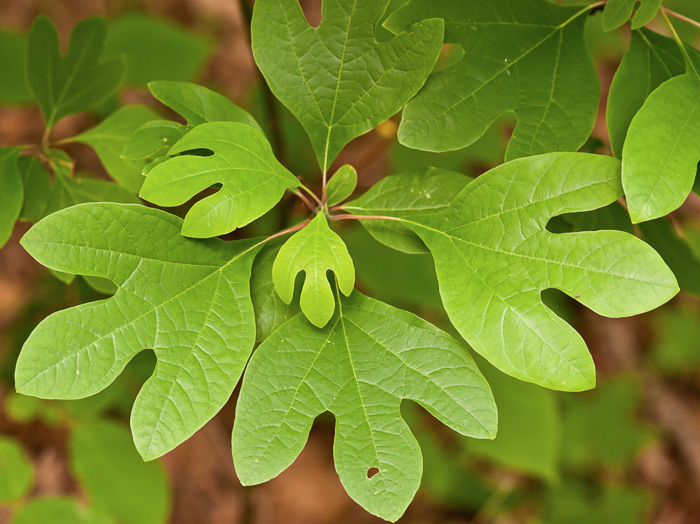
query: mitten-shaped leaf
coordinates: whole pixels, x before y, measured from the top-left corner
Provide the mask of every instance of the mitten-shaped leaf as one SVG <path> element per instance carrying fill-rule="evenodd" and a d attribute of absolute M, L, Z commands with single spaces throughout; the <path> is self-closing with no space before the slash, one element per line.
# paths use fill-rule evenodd
<path fill-rule="evenodd" d="M 431 75 L 422 91 L 406 105 L 399 131 L 399 139 L 403 144 L 416 149 L 442 151 L 462 148 L 476 141 L 500 115 L 512 110 L 518 121 L 506 152 L 507 159 L 554 151 L 574 151 L 584 144 L 592 129 L 598 105 L 599 83 L 595 69 L 584 44 L 583 28 L 588 7 L 579 10 L 555 5 L 544 0 L 472 0 L 468 1 L 438 0 L 432 1 L 412 0 L 391 16 L 384 25 L 395 31 L 403 30 L 415 21 L 425 17 L 439 17 L 445 20 L 445 42 L 461 45 L 465 53 L 463 58 L 453 65 Z"/>
<path fill-rule="evenodd" d="M 24 188 L 21 173 L 18 164 L 18 158 L 21 148 L 17 147 L 0 148 L 0 198 L 0 248 L 4 245 L 10 237 L 16 221 L 19 217 L 22 209 L 24 196 Z"/>
<path fill-rule="evenodd" d="M 673 77 L 684 73 L 685 67 L 682 52 L 675 41 L 643 28 L 637 31 L 632 31 L 629 46 L 612 81 L 608 98 L 606 113 L 606 120 L 613 154 L 621 159 L 623 145 L 630 123 L 647 98 L 660 84 Z M 691 48 L 686 48 L 691 53 Z"/>
<path fill-rule="evenodd" d="M 272 275 L 275 288 L 281 299 L 287 304 L 292 301 L 296 276 L 301 271 L 305 271 L 305 278 L 300 297 L 300 305 L 303 313 L 315 326 L 322 327 L 332 318 L 335 307 L 335 301 L 327 273 L 332 270 L 337 280 L 340 291 L 347 296 L 352 292 L 355 280 L 354 265 L 346 247 L 341 238 L 331 230 L 323 213 L 319 213 L 306 227 L 292 236 L 280 250 L 273 264 Z"/>
<path fill-rule="evenodd" d="M 48 130 L 63 117 L 90 109 L 113 93 L 119 86 L 123 78 L 125 69 L 124 60 L 119 56 L 103 62 L 101 58 L 107 31 L 107 24 L 104 18 L 98 17 L 89 18 L 78 23 L 72 31 L 67 54 L 63 56 L 60 52 L 58 35 L 55 25 L 46 16 L 38 16 L 30 29 L 27 53 L 27 76 L 28 84 L 42 110 Z"/>
<path fill-rule="evenodd" d="M 343 206 L 343 209 L 359 215 L 389 215 L 398 217 L 425 214 L 432 214 L 445 209 L 452 200 L 473 178 L 454 172 L 431 167 L 417 172 L 388 176 L 371 187 L 365 194 Z M 413 254 L 428 253 L 428 249 L 416 234 L 399 221 L 363 220 L 362 224 L 377 240 L 394 249 Z"/>
<path fill-rule="evenodd" d="M 292 463 L 303 448 L 314 418 L 326 410 L 336 416 L 334 458 L 341 481 L 349 495 L 370 512 L 392 521 L 400 517 L 418 489 L 422 468 L 420 448 L 400 414 L 400 399 L 410 399 L 419 403 L 445 424 L 464 435 L 479 438 L 494 438 L 498 416 L 491 391 L 466 350 L 447 334 L 415 316 L 354 292 L 350 298 L 341 298 L 336 314 L 324 329 L 315 328 L 300 314 L 283 325 L 255 352 L 244 378 L 233 431 L 233 456 L 238 476 L 245 485 L 262 483 L 276 476 Z"/>
<path fill-rule="evenodd" d="M 551 217 L 566 213 L 587 211 L 608 205 L 621 196 L 620 162 L 610 157 L 577 153 L 554 153 L 508 162 L 481 176 L 471 183 L 441 213 L 404 217 L 404 222 L 418 234 L 430 250 L 435 261 L 443 304 L 453 324 L 474 349 L 503 371 L 515 377 L 554 389 L 575 391 L 593 387 L 595 380 L 594 364 L 584 342 L 575 330 L 546 307 L 539 296 L 547 288 L 559 289 L 602 315 L 616 317 L 638 314 L 659 306 L 675 295 L 679 289 L 674 276 L 657 253 L 636 237 L 620 231 L 601 231 L 554 234 L 545 229 Z"/>
<path fill-rule="evenodd" d="M 424 20 L 411 26 L 409 31 L 388 42 L 376 42 L 375 27 L 390 0 L 324 0 L 321 24 L 317 28 L 311 27 L 307 22 L 297 0 L 258 0 L 255 4 L 252 26 L 253 49 L 256 62 L 276 97 L 281 100 L 300 121 L 308 134 L 320 165 L 325 171 L 344 145 L 354 138 L 365 133 L 397 112 L 420 89 L 436 62 L 442 45 L 443 25 L 442 20 Z"/>
<path fill-rule="evenodd" d="M 635 12 L 631 24 L 631 29 L 639 29 L 651 21 L 655 16 L 661 4 L 662 0 L 609 0 L 604 7 L 602 24 L 605 31 L 610 31 L 619 27 L 629 20 L 636 5 L 640 4 Z"/>
<path fill-rule="evenodd" d="M 669 79 L 651 93 L 630 124 L 622 153 L 622 179 L 630 215 L 634 223 L 661 217 L 678 208 L 685 200 L 692 188 L 700 159 L 700 76 L 688 59 L 686 74 Z M 700 59 L 696 66 L 700 69 Z"/>
<path fill-rule="evenodd" d="M 146 163 L 140 160 L 126 159 L 122 158 L 122 151 L 133 133 L 143 125 L 159 118 L 158 114 L 144 106 L 125 106 L 116 111 L 99 124 L 74 138 L 75 141 L 87 144 L 94 149 L 103 165 L 112 178 L 136 194 L 145 180 L 141 172 Z"/>
<path fill-rule="evenodd" d="M 16 367 L 15 382 L 19 393 L 45 398 L 76 399 L 95 394 L 109 385 L 137 353 L 147 348 L 153 349 L 158 360 L 154 373 L 146 382 L 135 402 L 131 418 L 132 430 L 137 448 L 145 460 L 158 457 L 184 441 L 216 414 L 228 399 L 252 350 L 255 339 L 254 315 L 250 297 L 250 270 L 256 247 L 253 241 L 223 242 L 218 240 L 194 241 L 180 236 L 181 219 L 161 211 L 143 206 L 103 203 L 78 205 L 53 214 L 36 224 L 22 239 L 22 244 L 34 258 L 53 270 L 107 278 L 119 286 L 115 295 L 106 300 L 85 304 L 52 314 L 38 325 L 24 345 Z"/>
<path fill-rule="evenodd" d="M 225 234 L 249 223 L 261 216 L 277 204 L 286 190 L 297 187 L 300 181 L 276 160 L 269 144 L 261 132 L 246 124 L 227 122 L 213 122 L 199 125 L 182 138 L 170 151 L 171 158 L 151 169 L 140 192 L 141 197 L 160 206 L 175 206 L 183 204 L 201 191 L 219 183 L 223 185 L 217 192 L 197 202 L 188 212 L 183 223 L 182 234 L 189 237 L 204 238 Z M 208 149 L 214 153 L 210 156 L 180 154 L 194 149 Z"/>
<path fill-rule="evenodd" d="M 207 122 L 240 122 L 261 130 L 254 118 L 246 111 L 237 106 L 227 98 L 209 89 L 189 82 L 171 81 L 153 81 L 147 85 L 155 98 L 178 113 L 187 121 L 187 125 L 165 120 L 154 121 L 145 124 L 136 131 L 126 145 L 122 154 L 123 158 L 140 159 L 159 156 L 165 153 L 192 128 Z"/>

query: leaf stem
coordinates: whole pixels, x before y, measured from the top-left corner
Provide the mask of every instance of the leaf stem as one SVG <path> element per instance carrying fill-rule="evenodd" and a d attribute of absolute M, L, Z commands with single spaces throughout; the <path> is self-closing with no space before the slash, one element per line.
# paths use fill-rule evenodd
<path fill-rule="evenodd" d="M 323 203 L 316 195 L 312 190 L 308 188 L 305 184 L 301 183 L 300 187 L 303 190 L 318 204 L 319 208 L 322 208 L 324 204 Z"/>
<path fill-rule="evenodd" d="M 681 14 L 671 10 L 665 7 L 661 6 L 661 11 L 667 15 L 671 16 L 687 23 L 696 27 L 700 29 L 700 22 L 685 16 Z"/>
<path fill-rule="evenodd" d="M 308 225 L 312 219 L 309 218 L 303 222 L 291 227 L 284 230 L 278 232 L 266 238 L 263 242 L 267 242 L 274 239 L 285 235 L 291 233 L 298 231 L 302 229 Z"/>
<path fill-rule="evenodd" d="M 686 72 L 689 67 L 695 72 L 696 76 L 700 76 L 697 71 L 686 49 L 685 45 L 680 38 L 669 18 L 667 14 L 666 9 L 662 9 L 661 12 L 663 18 L 679 48 L 685 59 L 686 65 Z"/>
<path fill-rule="evenodd" d="M 304 202 L 304 203 L 312 212 L 317 213 L 317 209 L 316 208 L 313 204 L 304 194 L 299 191 L 295 189 L 292 189 L 291 192 L 300 199 Z"/>
<path fill-rule="evenodd" d="M 403 221 L 401 218 L 388 216 L 376 215 L 365 215 L 347 214 L 331 215 L 330 218 L 332 220 L 370 220 L 382 220 L 399 221 Z"/>

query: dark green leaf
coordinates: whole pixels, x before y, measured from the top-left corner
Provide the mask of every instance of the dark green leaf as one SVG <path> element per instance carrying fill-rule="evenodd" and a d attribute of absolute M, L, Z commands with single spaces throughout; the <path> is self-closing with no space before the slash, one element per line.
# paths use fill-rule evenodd
<path fill-rule="evenodd" d="M 0 248 L 6 243 L 12 233 L 16 220 L 19 218 L 23 203 L 24 195 L 24 191 L 21 173 L 18 166 L 18 158 L 21 148 L 17 147 L 0 148 L 0 192 Z"/>

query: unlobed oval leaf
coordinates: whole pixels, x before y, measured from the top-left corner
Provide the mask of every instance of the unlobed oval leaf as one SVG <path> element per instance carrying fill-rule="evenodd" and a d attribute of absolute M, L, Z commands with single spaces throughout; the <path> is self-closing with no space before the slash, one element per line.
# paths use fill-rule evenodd
<path fill-rule="evenodd" d="M 218 183 L 223 184 L 217 192 L 198 201 L 188 212 L 183 223 L 182 234 L 189 237 L 204 238 L 226 234 L 259 218 L 277 204 L 286 190 L 300 186 L 299 180 L 276 160 L 269 144 L 262 133 L 247 124 L 230 122 L 212 122 L 199 125 L 183 137 L 169 152 L 170 158 L 158 164 L 149 171 L 140 193 L 141 197 L 160 206 L 175 206 L 183 204 L 200 192 Z M 208 149 L 214 153 L 210 156 L 181 154 L 194 149 Z"/>
<path fill-rule="evenodd" d="M 22 209 L 24 197 L 24 188 L 21 174 L 18 163 L 18 158 L 21 148 L 17 147 L 0 148 L 0 198 L 0 248 L 6 243 L 12 232 L 16 221 L 19 217 Z"/>
<path fill-rule="evenodd" d="M 329 207 L 339 204 L 350 196 L 354 191 L 357 185 L 357 173 L 354 167 L 350 165 L 345 165 L 338 169 L 329 181 L 327 185 L 327 204 Z"/>
<path fill-rule="evenodd" d="M 350 298 L 341 298 L 333 319 L 322 330 L 313 326 L 300 314 L 283 325 L 256 351 L 246 372 L 237 408 L 232 440 L 234 462 L 238 476 L 245 485 L 262 483 L 276 476 L 292 463 L 303 448 L 314 418 L 326 410 L 336 416 L 334 459 L 342 483 L 350 496 L 372 513 L 393 521 L 402 515 L 419 486 L 422 468 L 420 448 L 400 414 L 400 399 L 410 399 L 419 403 L 445 424 L 461 434 L 477 438 L 494 438 L 496 430 L 497 412 L 490 389 L 466 350 L 450 336 L 412 314 L 399 310 L 355 292 Z"/>
<path fill-rule="evenodd" d="M 74 399 L 93 395 L 108 386 L 136 354 L 147 348 L 154 349 L 159 364 L 136 398 L 131 418 L 132 429 L 137 449 L 144 458 L 153 459 L 172 449 L 186 439 L 217 413 L 229 397 L 251 352 L 255 339 L 254 315 L 250 297 L 250 270 L 257 247 L 253 241 L 223 242 L 218 240 L 196 241 L 180 236 L 181 220 L 162 211 L 137 205 L 103 203 L 78 205 L 55 213 L 36 224 L 22 239 L 22 244 L 35 259 L 53 270 L 108 278 L 120 287 L 114 296 L 106 300 L 80 305 L 51 315 L 39 324 L 24 344 L 15 371 L 15 382 L 18 392 L 43 398 Z"/>

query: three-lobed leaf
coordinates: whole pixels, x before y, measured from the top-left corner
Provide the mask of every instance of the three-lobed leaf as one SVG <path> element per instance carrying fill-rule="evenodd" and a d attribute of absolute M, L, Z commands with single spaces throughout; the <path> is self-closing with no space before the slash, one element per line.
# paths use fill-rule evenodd
<path fill-rule="evenodd" d="M 290 304 L 293 298 L 296 277 L 299 272 L 304 271 L 305 278 L 300 297 L 301 310 L 311 323 L 318 327 L 322 327 L 332 318 L 335 307 L 335 300 L 327 272 L 331 271 L 337 280 L 339 289 L 344 295 L 349 296 L 353 289 L 355 280 L 355 269 L 347 248 L 341 238 L 331 230 L 323 213 L 318 213 L 305 228 L 293 235 L 282 247 L 276 257 L 272 269 L 272 278 L 276 291 L 284 303 Z"/>
<path fill-rule="evenodd" d="M 228 399 L 241 373 L 255 342 L 254 316 L 250 296 L 250 270 L 257 247 L 253 241 L 224 242 L 217 240 L 195 241 L 180 236 L 181 220 L 165 212 L 137 205 L 100 203 L 75 206 L 53 214 L 36 224 L 22 239 L 23 246 L 38 261 L 54 270 L 108 278 L 120 287 L 113 297 L 55 313 L 40 323 L 25 343 L 17 363 L 14 380 L 19 393 L 45 398 L 68 399 L 82 398 L 97 393 L 109 385 L 136 354 L 149 347 L 155 352 L 158 364 L 136 399 L 131 418 L 134 440 L 141 455 L 147 459 L 158 457 L 181 443 L 214 416 Z"/>
<path fill-rule="evenodd" d="M 247 485 L 264 482 L 276 476 L 292 463 L 303 447 L 314 419 L 325 410 L 336 416 L 334 451 L 336 468 L 347 493 L 369 511 L 391 521 L 400 517 L 418 489 L 422 467 L 420 448 L 400 414 L 400 399 L 410 399 L 419 403 L 440 420 L 459 433 L 477 438 L 493 438 L 496 430 L 496 409 L 490 389 L 466 350 L 450 336 L 412 314 L 401 311 L 355 292 L 348 298 L 341 298 L 332 320 L 322 329 L 314 327 L 301 315 L 297 315 L 278 329 L 254 354 L 246 372 L 237 408 L 232 440 L 234 461 L 238 477 Z"/>
<path fill-rule="evenodd" d="M 432 74 L 419 94 L 406 105 L 399 131 L 399 141 L 408 147 L 431 151 L 457 150 L 476 141 L 498 117 L 508 112 L 514 112 L 517 122 L 506 152 L 506 159 L 556 151 L 574 151 L 584 144 L 592 130 L 598 106 L 599 84 L 595 68 L 584 44 L 583 31 L 587 8 L 581 9 L 558 6 L 543 0 L 472 0 L 463 2 L 451 0 L 411 0 L 394 13 L 383 25 L 394 31 L 404 30 L 418 19 L 429 17 L 445 19 L 445 43 L 460 44 L 465 54 L 458 62 Z"/>
<path fill-rule="evenodd" d="M 656 252 L 643 242 L 629 234 L 617 231 L 603 231 L 557 234 L 546 231 L 549 219 L 560 214 L 585 211 L 608 205 L 621 196 L 620 163 L 614 158 L 580 153 L 552 153 L 513 161 L 495 168 L 468 185 L 446 208 L 433 214 L 404 215 L 403 222 L 416 232 L 427 246 L 435 261 L 443 304 L 453 324 L 470 345 L 498 368 L 515 377 L 554 389 L 573 391 L 591 388 L 595 382 L 594 364 L 584 342 L 575 330 L 543 304 L 540 293 L 549 288 L 559 289 L 600 314 L 615 317 L 637 314 L 659 306 L 675 295 L 678 289 L 674 276 Z"/>
<path fill-rule="evenodd" d="M 199 125 L 183 137 L 169 151 L 170 158 L 158 164 L 150 170 L 140 192 L 141 197 L 160 206 L 177 206 L 183 204 L 202 191 L 216 184 L 221 184 L 221 189 L 195 203 L 188 212 L 183 223 L 182 234 L 189 237 L 206 238 L 228 233 L 251 222 L 271 209 L 279 202 L 286 190 L 299 186 L 300 181 L 277 161 L 268 142 L 261 132 L 247 124 L 235 122 L 211 122 Z M 194 149 L 206 149 L 212 151 L 212 155 L 181 154 Z"/>
<path fill-rule="evenodd" d="M 35 20 L 30 31 L 27 49 L 27 78 L 29 86 L 43 112 L 46 128 L 50 129 L 63 117 L 88 110 L 104 100 L 116 91 L 123 79 L 125 67 L 124 60 L 119 56 L 102 62 L 104 42 L 107 32 L 107 24 L 105 18 L 97 17 L 85 19 L 76 25 L 71 34 L 68 50 L 65 56 L 60 53 L 58 34 L 55 26 L 51 20 L 44 16 L 39 16 Z"/>
<path fill-rule="evenodd" d="M 436 62 L 442 45 L 443 25 L 442 20 L 415 20 L 408 31 L 387 42 L 376 42 L 375 27 L 390 0 L 323 0 L 322 23 L 316 28 L 309 25 L 297 0 L 259 0 L 255 4 L 251 30 L 255 60 L 275 96 L 299 119 L 310 138 L 320 166 L 325 171 L 339 152 L 350 140 L 367 132 L 397 112 L 420 89 Z"/>

